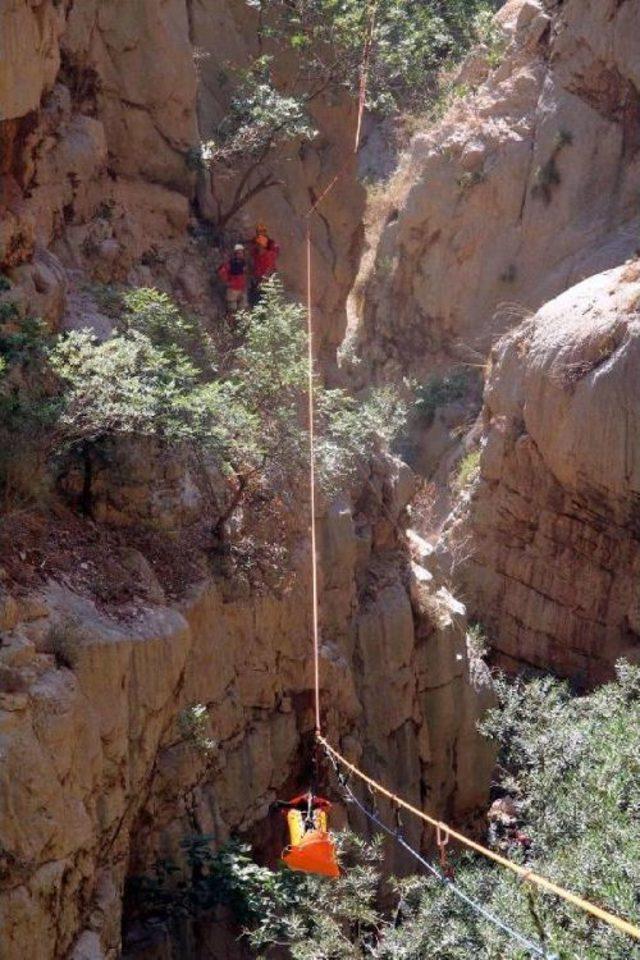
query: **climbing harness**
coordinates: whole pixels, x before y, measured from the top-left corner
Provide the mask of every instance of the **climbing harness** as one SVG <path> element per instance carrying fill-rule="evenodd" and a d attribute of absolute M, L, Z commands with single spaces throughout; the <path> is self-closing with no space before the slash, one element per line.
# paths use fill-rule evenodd
<path fill-rule="evenodd" d="M 282 859 L 289 868 L 293 870 L 333 877 L 340 876 L 335 850 L 335 846 L 328 831 L 328 812 L 332 804 L 324 798 L 315 795 L 310 791 L 295 797 L 284 805 L 286 820 L 289 833 L 289 844 L 283 852 Z"/>

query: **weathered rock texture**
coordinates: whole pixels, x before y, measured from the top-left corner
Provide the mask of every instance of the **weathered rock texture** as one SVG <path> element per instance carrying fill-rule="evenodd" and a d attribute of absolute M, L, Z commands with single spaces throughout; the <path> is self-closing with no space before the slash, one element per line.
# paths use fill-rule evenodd
<path fill-rule="evenodd" d="M 610 678 L 615 660 L 622 656 L 637 661 L 640 655 L 640 265 L 637 261 L 590 278 L 558 297 L 496 346 L 485 398 L 486 433 L 481 461 L 481 478 L 471 494 L 468 519 L 454 522 L 450 537 L 472 535 L 474 556 L 464 572 L 465 589 L 475 613 L 487 624 L 499 659 L 510 668 L 521 663 L 554 670 L 588 684 Z"/>
<path fill-rule="evenodd" d="M 80 3 L 14 0 L 0 9 L 0 264 L 13 283 L 10 298 L 54 324 L 76 325 L 88 316 L 101 329 L 90 283 L 124 282 L 163 286 L 190 307 L 212 314 L 220 307 L 212 275 L 223 254 L 194 214 L 212 215 L 210 194 L 191 168 L 190 159 L 201 140 L 212 136 L 228 105 L 229 87 L 220 77 L 257 55 L 256 18 L 243 0 L 207 0 L 203 2 L 141 0 L 135 4 L 101 0 Z M 281 272 L 292 293 L 303 292 L 305 215 L 313 199 L 348 159 L 354 113 L 350 101 L 332 105 L 318 97 L 311 109 L 319 135 L 302 149 L 298 142 L 273 154 L 260 171 L 261 176 L 276 168 L 280 187 L 260 194 L 232 224 L 226 241 L 249 237 L 256 219 L 265 219 L 282 246 Z M 329 362 L 345 330 L 344 305 L 357 268 L 364 191 L 348 173 L 318 217 L 313 233 L 316 273 L 313 290 L 318 322 L 318 345 Z M 237 183 L 231 176 L 216 185 L 231 198 Z M 278 68 L 286 89 L 287 62 Z"/>
<path fill-rule="evenodd" d="M 147 559 L 136 550 L 106 559 L 102 575 L 136 583 L 129 619 L 115 618 L 106 593 L 92 596 L 87 586 L 95 570 L 78 545 L 77 569 L 69 582 L 54 577 L 40 590 L 17 589 L 4 569 L 0 597 L 0 949 L 3 960 L 119 957 L 124 878 L 147 869 L 157 855 L 175 852 L 180 836 L 201 828 L 223 841 L 232 830 L 253 831 L 265 850 L 275 850 L 268 805 L 304 777 L 312 728 L 308 572 L 302 559 L 295 586 L 287 593 L 252 594 L 247 585 L 208 578 L 172 608 Z M 228 103 L 220 72 L 256 53 L 253 14 L 241 0 L 138 0 L 11 0 L 0 7 L 0 267 L 12 286 L 0 296 L 57 329 L 90 326 L 103 336 L 111 325 L 100 284 L 158 285 L 215 322 L 220 314 L 210 275 L 218 257 L 202 224 L 212 200 L 189 164 L 194 146 L 212 134 Z M 470 815 L 485 796 L 491 759 L 474 726 L 488 692 L 469 670 L 462 608 L 408 552 L 396 529 L 413 486 L 406 470 L 381 463 L 374 468 L 367 497 L 328 508 L 321 522 L 324 558 L 322 692 L 327 729 L 343 750 L 414 800 L 457 819 Z M 273 159 L 287 173 L 281 189 L 260 195 L 233 229 L 245 237 L 255 218 L 266 219 L 283 246 L 283 278 L 295 293 L 303 275 L 303 215 L 349 155 L 354 104 L 317 101 L 311 106 L 319 136 L 302 150 L 297 143 Z M 95 521 L 113 530 L 146 523 L 176 532 L 211 508 L 186 469 L 135 450 L 119 460 L 120 470 L 97 477 Z M 357 266 L 364 192 L 347 174 L 314 224 L 318 343 L 329 362 L 344 332 L 344 303 Z M 206 760 L 185 737 L 179 716 L 193 703 L 207 704 L 214 751 Z M 63 481 L 72 499 L 82 484 L 72 472 Z M 287 62 L 275 65 L 286 89 Z M 298 557 L 308 557 L 308 544 L 300 543 Z"/>
<path fill-rule="evenodd" d="M 419 373 L 485 354 L 493 340 L 543 303 L 586 276 L 622 262 L 636 248 L 638 233 L 637 198 L 640 187 L 640 3 L 636 0 L 569 0 L 563 3 L 511 0 L 498 15 L 507 36 L 507 48 L 495 70 L 475 54 L 460 71 L 458 91 L 473 90 L 449 110 L 443 121 L 415 135 L 401 169 L 386 190 L 386 224 L 364 263 L 352 302 L 351 345 L 361 356 L 360 376 Z M 510 304 L 496 313 L 499 303 Z"/>
<path fill-rule="evenodd" d="M 202 583 L 180 608 L 149 604 L 130 622 L 115 621 L 85 598 L 54 582 L 35 594 L 13 596 L 3 588 L 0 715 L 0 931 L 3 960 L 118 957 L 120 948 L 121 899 L 126 875 L 143 873 L 158 856 L 175 854 L 181 837 L 198 830 L 212 832 L 221 844 L 232 831 L 258 827 L 263 846 L 274 829 L 268 806 L 303 775 L 313 723 L 309 598 L 304 568 L 289 594 L 232 598 L 228 584 Z M 492 756 L 476 731 L 476 720 L 489 695 L 486 682 L 472 675 L 466 649 L 463 610 L 420 563 L 420 549 L 411 563 L 401 551 L 396 528 L 413 485 L 406 468 L 375 467 L 367 496 L 354 508 L 347 502 L 330 507 L 321 521 L 323 552 L 322 702 L 327 732 L 349 756 L 364 759 L 369 771 L 400 787 L 409 799 L 459 820 L 484 801 Z M 214 752 L 205 759 L 185 735 L 180 712 L 193 703 L 207 704 Z M 52 640 L 51 623 L 61 623 L 66 642 Z"/>

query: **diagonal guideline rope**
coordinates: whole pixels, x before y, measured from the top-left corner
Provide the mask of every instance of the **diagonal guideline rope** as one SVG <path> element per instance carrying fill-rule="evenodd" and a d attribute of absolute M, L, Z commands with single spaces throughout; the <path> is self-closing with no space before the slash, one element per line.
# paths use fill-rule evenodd
<path fill-rule="evenodd" d="M 518 931 L 511 927 L 499 917 L 484 907 L 467 894 L 449 878 L 423 857 L 408 843 L 400 833 L 393 830 L 378 817 L 373 810 L 369 809 L 357 797 L 345 781 L 341 781 L 342 788 L 350 802 L 357 806 L 368 819 L 380 829 L 394 840 L 455 896 L 464 902 L 473 910 L 489 922 L 500 929 L 512 939 L 516 941 L 530 953 L 546 960 L 558 960 L 558 956 L 549 952 L 543 947 L 528 938 Z"/>
<path fill-rule="evenodd" d="M 557 885 L 544 877 L 517 864 L 462 834 L 404 800 L 370 777 L 340 754 L 322 735 L 320 693 L 320 646 L 316 504 L 316 448 L 315 423 L 312 282 L 312 248 L 311 225 L 314 213 L 340 180 L 346 168 L 345 164 L 313 203 L 306 215 L 307 326 L 308 342 L 308 404 L 310 468 L 309 472 L 310 492 L 313 656 L 314 660 L 314 719 L 316 743 L 323 746 L 332 758 L 375 791 L 408 812 L 434 827 L 437 831 L 516 874 L 522 880 L 558 897 L 622 933 L 640 941 L 640 928 Z M 354 147 L 354 155 L 358 153 L 361 137 L 377 5 L 377 0 L 373 0 L 369 7 L 369 21 L 361 71 L 357 123 Z M 425 862 L 415 851 L 411 851 L 425 866 Z M 485 910 L 484 915 L 498 921 Z"/>
<path fill-rule="evenodd" d="M 640 941 L 640 928 L 623 919 L 568 891 L 533 871 L 529 870 L 475 841 L 409 803 L 366 774 L 344 757 L 320 734 L 317 740 L 341 766 L 347 769 L 376 792 L 390 800 L 394 805 L 403 809 L 427 823 L 448 837 L 491 860 L 514 873 L 524 882 L 530 883 L 562 899 L 623 933 Z"/>

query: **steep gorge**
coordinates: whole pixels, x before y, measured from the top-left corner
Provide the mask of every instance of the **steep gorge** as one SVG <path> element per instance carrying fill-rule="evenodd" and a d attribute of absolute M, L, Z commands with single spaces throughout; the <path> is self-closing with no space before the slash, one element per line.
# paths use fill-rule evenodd
<path fill-rule="evenodd" d="M 458 371 L 467 387 L 418 432 L 414 458 L 439 485 L 469 451 L 480 451 L 479 478 L 463 495 L 447 523 L 438 552 L 455 571 L 456 589 L 491 633 L 500 664 L 551 669 L 587 685 L 610 678 L 617 657 L 637 658 L 637 422 L 638 390 L 636 273 L 640 242 L 637 196 L 640 188 L 639 11 L 638 3 L 528 2 L 508 2 L 497 15 L 504 41 L 498 64 L 491 66 L 489 49 L 472 52 L 455 77 L 453 100 L 442 121 L 415 135 L 383 199 L 352 299 L 349 354 L 359 357 L 355 377 L 385 378 L 412 373 L 419 379 Z M 473 370 L 487 374 L 483 415 L 473 424 L 475 397 Z"/>
<path fill-rule="evenodd" d="M 145 873 L 159 855 L 177 855 L 179 840 L 192 831 L 212 832 L 221 845 L 235 830 L 250 834 L 270 858 L 283 840 L 269 808 L 275 798 L 307 776 L 312 724 L 307 524 L 292 516 L 293 587 L 272 587 L 212 570 L 201 552 L 200 525 L 225 510 L 223 484 L 204 490 L 185 462 L 149 445 L 123 443 L 112 449 L 93 479 L 91 518 L 74 518 L 58 507 L 51 520 L 19 512 L 6 518 L 2 580 L 0 833 L 1 839 L 0 924 L 3 958 L 115 958 L 121 954 L 122 902 L 126 877 Z M 211 276 L 221 255 L 202 218 L 212 197 L 188 163 L 191 151 L 225 110 L 226 93 L 219 78 L 230 52 L 240 63 L 255 46 L 252 15 L 241 2 L 183 3 L 43 3 L 13 2 L 1 9 L 2 81 L 0 88 L 2 151 L 0 259 L 8 284 L 0 300 L 62 332 L 88 326 L 103 338 L 114 325 L 103 292 L 113 283 L 157 286 L 220 325 L 223 310 Z M 327 729 L 346 752 L 413 799 L 460 821 L 474 817 L 485 803 L 492 756 L 474 726 L 491 694 L 481 667 L 471 664 L 466 646 L 464 609 L 450 594 L 417 539 L 411 554 L 404 533 L 415 482 L 405 465 L 381 455 L 362 487 L 322 507 L 322 693 Z M 302 224 L 300 214 L 349 155 L 344 143 L 354 108 L 346 101 L 312 105 L 320 135 L 309 147 L 275 159 L 288 170 L 285 187 L 262 194 L 250 208 L 251 218 L 266 218 L 283 244 L 283 278 L 294 294 L 302 288 Z M 364 191 L 350 175 L 323 210 L 322 224 L 314 235 L 320 354 L 329 370 L 344 329 L 344 303 L 357 267 Z M 195 703 L 205 705 L 211 750 L 204 755 L 184 733 L 185 718 Z M 63 495 L 78 503 L 84 479 L 72 471 L 61 479 Z M 127 947 L 135 955 L 148 947 L 133 929 Z"/>
<path fill-rule="evenodd" d="M 462 823 L 486 804 L 493 756 L 475 726 L 491 696 L 485 675 L 467 651 L 465 614 L 444 574 L 459 537 L 470 557 L 452 573 L 455 589 L 487 628 L 500 664 L 556 670 L 588 685 L 608 677 L 618 655 L 638 656 L 638 293 L 637 256 L 640 98 L 638 0 L 549 3 L 510 0 L 500 14 L 506 49 L 471 54 L 457 78 L 459 102 L 414 137 L 387 192 L 366 250 L 364 231 L 366 195 L 353 161 L 314 233 L 315 299 L 324 368 L 331 373 L 351 315 L 342 373 L 359 385 L 491 361 L 482 419 L 465 443 L 482 447 L 480 474 L 448 521 L 436 554 L 417 536 L 406 538 L 415 480 L 404 464 L 381 456 L 362 485 L 322 508 L 322 692 L 328 730 L 345 752 L 414 801 Z M 211 504 L 183 463 L 136 448 L 98 478 L 94 519 L 42 547 L 42 529 L 18 536 L 2 570 L 0 617 L 0 926 L 3 956 L 87 960 L 120 956 L 124 884 L 194 830 L 214 833 L 217 844 L 241 830 L 270 858 L 280 842 L 269 805 L 306 775 L 312 727 L 307 525 L 292 517 L 295 562 L 292 588 L 264 588 L 193 563 L 198 519 Z M 221 324 L 222 304 L 210 278 L 221 254 L 206 224 L 213 197 L 189 163 L 190 150 L 209 135 L 228 105 L 222 73 L 257 51 L 254 14 L 241 0 L 11 1 L 0 8 L 0 264 L 12 287 L 0 295 L 61 331 L 89 325 L 103 336 L 113 324 L 99 292 L 103 284 L 155 285 Z M 242 237 L 255 219 L 267 219 L 283 245 L 282 274 L 294 296 L 304 291 L 302 212 L 347 159 L 354 104 L 320 97 L 310 107 L 320 136 L 273 158 L 286 182 L 259 195 L 235 228 Z M 419 442 L 459 454 L 466 409 L 441 411 Z M 184 735 L 184 713 L 195 703 L 206 705 L 213 751 L 204 755 Z M 159 558 L 135 529 L 141 519 L 165 532 L 187 531 L 174 556 Z M 51 653 L 50 630 L 71 620 L 81 640 L 72 670 Z M 101 577 L 122 582 L 126 601 L 94 588 Z M 130 956 L 160 950 L 130 929 Z M 97 537 L 96 525 L 116 532 L 94 553 L 81 541 Z M 69 477 L 66 493 L 77 494 L 78 478 Z M 285 89 L 288 63 L 278 63 Z"/>

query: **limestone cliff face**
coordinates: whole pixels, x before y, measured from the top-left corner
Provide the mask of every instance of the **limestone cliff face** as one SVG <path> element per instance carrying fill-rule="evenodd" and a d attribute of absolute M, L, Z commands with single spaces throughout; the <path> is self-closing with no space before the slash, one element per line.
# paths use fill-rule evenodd
<path fill-rule="evenodd" d="M 234 597 L 233 584 L 203 582 L 180 607 L 144 602 L 134 620 L 117 620 L 86 598 L 53 581 L 34 593 L 2 591 L 0 765 L 0 925 L 3 959 L 118 958 L 123 887 L 126 875 L 143 873 L 158 857 L 177 852 L 180 838 L 195 831 L 212 832 L 221 844 L 232 830 L 251 831 L 272 853 L 282 841 L 268 811 L 272 801 L 304 777 L 313 723 L 308 579 L 301 568 L 294 588 L 284 595 Z M 360 502 L 357 511 L 346 501 L 329 508 L 320 522 L 323 548 L 322 701 L 327 732 L 351 758 L 362 759 L 371 773 L 399 786 L 409 799 L 460 820 L 484 801 L 492 755 L 476 731 L 476 720 L 491 694 L 485 680 L 472 672 L 466 648 L 464 611 L 421 564 L 420 550 L 410 562 L 396 535 L 412 485 L 406 468 L 379 465 L 370 478 L 384 513 Z M 196 702 L 207 705 L 213 752 L 204 758 L 184 733 L 180 713 Z M 73 671 L 50 654 L 51 623 L 74 617 L 77 646 Z"/>
<path fill-rule="evenodd" d="M 637 197 L 640 186 L 640 32 L 640 4 L 635 0 L 568 0 L 562 3 L 512 0 L 498 14 L 507 46 L 493 70 L 479 52 L 470 57 L 456 78 L 458 99 L 440 123 L 428 126 L 414 137 L 398 173 L 388 186 L 383 231 L 375 230 L 353 300 L 351 338 L 366 370 L 382 377 L 412 371 L 418 374 L 462 360 L 482 361 L 491 343 L 525 315 L 584 277 L 617 264 L 632 252 L 638 235 Z"/>
<path fill-rule="evenodd" d="M 244 67 L 258 51 L 254 11 L 240 0 L 168 0 L 121 4 L 112 0 L 92 0 L 84 3 L 14 0 L 0 9 L 0 265 L 15 283 L 10 298 L 54 324 L 77 325 L 93 313 L 93 323 L 100 329 L 99 307 L 92 298 L 90 282 L 122 281 L 166 287 L 189 307 L 212 313 L 220 307 L 212 276 L 222 255 L 192 214 L 211 215 L 210 196 L 191 168 L 189 158 L 201 139 L 208 138 L 228 107 L 228 87 L 221 78 L 232 66 Z M 249 237 L 256 218 L 265 219 L 282 246 L 281 272 L 290 289 L 301 294 L 304 274 L 304 215 L 316 194 L 348 159 L 354 106 L 346 102 L 334 106 L 318 98 L 310 107 L 319 134 L 309 146 L 295 144 L 263 165 L 265 174 L 272 162 L 287 173 L 279 189 L 260 194 L 235 223 L 236 237 Z M 314 234 L 316 272 L 314 298 L 319 320 L 318 340 L 324 360 L 330 361 L 345 329 L 344 306 L 357 266 L 364 192 L 347 173 L 347 178 L 324 208 Z M 220 184 L 220 190 L 231 194 L 236 184 L 231 177 Z M 287 62 L 279 66 L 286 90 Z"/>
<path fill-rule="evenodd" d="M 466 520 L 457 519 L 449 535 L 454 539 L 471 530 L 474 554 L 462 577 L 474 610 L 489 626 L 500 661 L 510 667 L 523 663 L 554 670 L 590 685 L 611 677 L 616 659 L 623 656 L 636 662 L 640 655 L 639 587 L 640 557 L 639 497 L 640 485 L 640 263 L 636 261 L 592 277 L 556 298 L 496 346 L 485 398 L 485 435 L 480 478 L 472 492 Z"/>
<path fill-rule="evenodd" d="M 457 98 L 440 122 L 427 125 L 415 136 L 372 221 L 362 269 L 350 303 L 349 351 L 360 358 L 353 375 L 361 380 L 474 368 L 482 370 L 497 340 L 486 393 L 484 424 L 473 424 L 473 389 L 444 408 L 414 438 L 413 463 L 444 487 L 457 459 L 480 440 L 484 446 L 480 483 L 449 521 L 443 556 L 456 544 L 458 589 L 487 627 L 502 664 L 550 668 L 590 683 L 610 676 L 613 662 L 621 654 L 637 656 L 637 417 L 639 405 L 633 272 L 602 273 L 637 255 L 639 228 L 637 198 L 640 185 L 640 2 L 611 0 L 551 2 L 510 0 L 498 14 L 505 47 L 474 51 L 455 78 Z"/>

